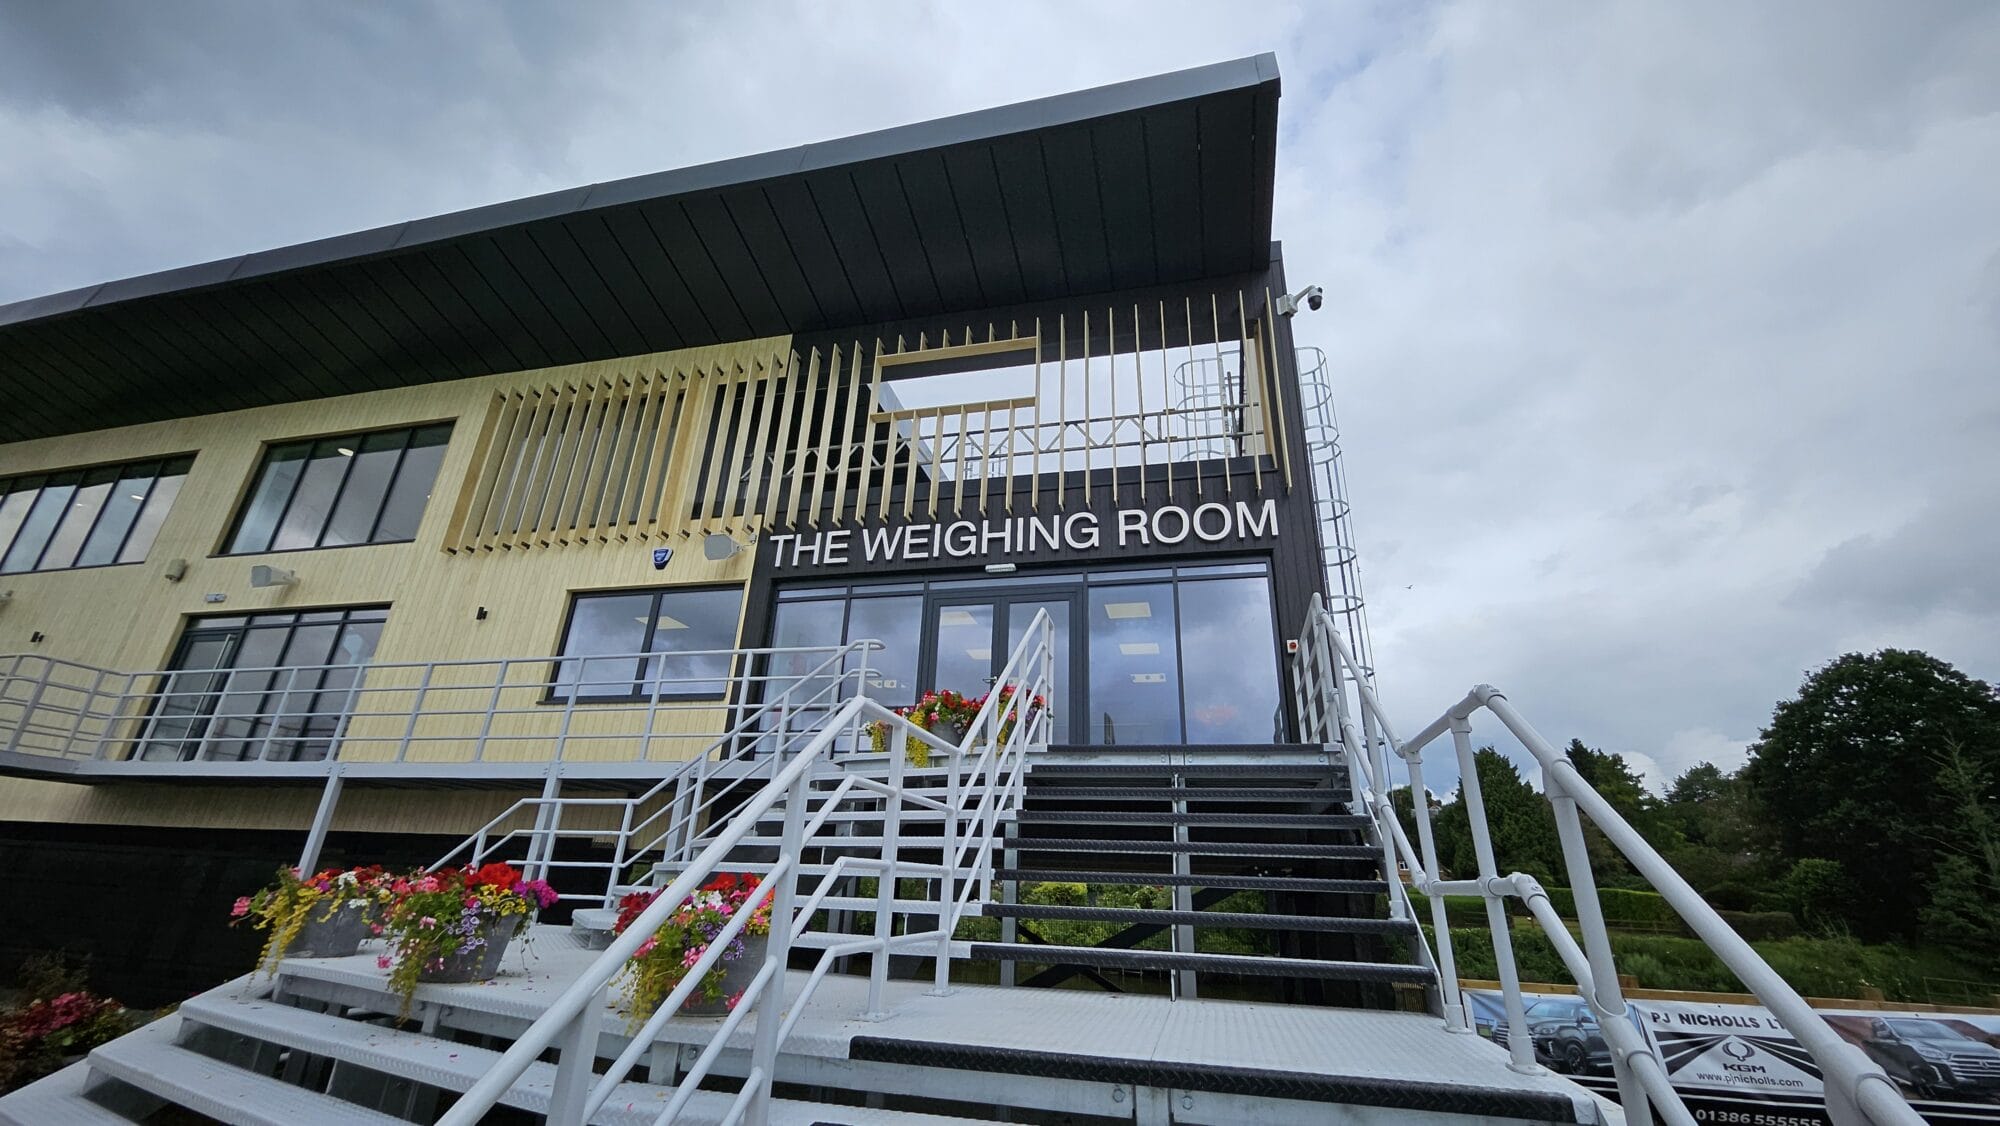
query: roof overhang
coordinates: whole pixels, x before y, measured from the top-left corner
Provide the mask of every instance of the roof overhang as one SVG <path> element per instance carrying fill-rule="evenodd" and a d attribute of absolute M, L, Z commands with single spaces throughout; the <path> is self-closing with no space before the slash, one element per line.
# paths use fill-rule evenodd
<path fill-rule="evenodd" d="M 1269 256 L 1279 83 L 1275 56 L 1264 55 L 802 147 L 584 187 L 0 305 L 0 443 L 476 375 L 1162 285 L 1263 268 Z"/>

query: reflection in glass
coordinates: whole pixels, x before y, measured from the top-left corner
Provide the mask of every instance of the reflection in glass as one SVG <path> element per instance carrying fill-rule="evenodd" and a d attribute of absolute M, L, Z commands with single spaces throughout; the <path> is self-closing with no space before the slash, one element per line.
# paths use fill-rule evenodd
<path fill-rule="evenodd" d="M 1087 742 L 1102 745 L 1180 743 L 1180 679 L 1176 666 L 1176 631 L 1172 585 L 1161 583 L 1093 588 L 1089 593 L 1089 701 L 1085 718 Z"/>
<path fill-rule="evenodd" d="M 653 606 L 653 595 L 649 593 L 577 597 L 561 655 L 567 658 L 593 657 L 602 654 L 634 654 L 644 649 Z M 638 659 L 631 657 L 563 661 L 559 668 L 554 697 L 567 698 L 573 690 L 578 699 L 603 698 L 628 698 L 634 695 L 639 677 Z"/>
<path fill-rule="evenodd" d="M 726 696 L 742 598 L 741 588 L 662 592 L 648 651 L 670 655 L 648 662 L 647 681 L 640 691 L 670 696 L 722 697 Z"/>
<path fill-rule="evenodd" d="M 102 510 L 117 475 L 117 469 L 99 469 L 88 472 L 63 513 L 62 519 L 37 565 L 37 569 L 61 569 L 73 566 L 87 536 Z"/>
<path fill-rule="evenodd" d="M 1279 695 L 1268 579 L 1257 577 L 1186 581 L 1179 584 L 1180 646 L 1185 688 L 1186 739 L 1190 744 L 1280 741 Z"/>
<path fill-rule="evenodd" d="M 327 527 L 318 542 L 322 546 L 340 546 L 368 542 L 372 537 L 373 527 L 401 455 L 405 435 L 400 432 L 367 435 L 360 440 L 350 459 L 352 463 Z"/>
<path fill-rule="evenodd" d="M 978 697 L 987 691 L 993 671 L 995 605 L 987 603 L 944 604 L 934 607 L 935 662 L 932 682 L 935 689 L 956 691 L 969 697 Z"/>
<path fill-rule="evenodd" d="M 68 508 L 71 495 L 79 478 L 72 474 L 52 480 L 43 486 L 29 510 L 13 543 L 0 563 L 0 572 L 15 572 L 28 571 L 34 568 L 59 520 Z"/>
<path fill-rule="evenodd" d="M 875 639 L 884 643 L 884 648 L 867 654 L 869 675 L 866 695 L 887 707 L 908 706 L 916 701 L 923 599 L 920 595 L 882 598 L 858 598 L 852 601 L 845 641 Z M 850 657 L 850 663 L 858 668 L 859 657 Z"/>
<path fill-rule="evenodd" d="M 375 542 L 405 541 L 414 539 L 446 450 L 451 428 L 448 424 L 418 430 L 411 438 L 410 447 L 404 454 L 372 537 Z"/>
<path fill-rule="evenodd" d="M 1050 742 L 1067 744 L 1069 730 L 1068 661 L 1070 656 L 1071 602 L 1066 598 L 1058 600 L 1012 602 L 1007 607 L 1009 637 L 1005 652 L 996 654 L 995 671 L 1004 671 L 1004 662 L 1017 648 L 1038 611 L 1047 610 L 1053 627 L 1053 686 L 1046 696 L 1054 711 Z M 1031 680 L 1039 670 L 1023 669 L 1017 671 Z"/>

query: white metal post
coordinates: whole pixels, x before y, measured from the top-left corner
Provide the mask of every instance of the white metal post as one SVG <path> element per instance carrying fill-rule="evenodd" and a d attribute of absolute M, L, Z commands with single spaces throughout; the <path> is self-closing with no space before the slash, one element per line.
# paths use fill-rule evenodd
<path fill-rule="evenodd" d="M 1471 742 L 1469 721 L 1456 715 L 1449 723 L 1461 772 L 1461 799 L 1466 808 L 1480 875 L 1480 883 L 1502 987 L 1502 1000 L 1509 1024 L 1508 1046 L 1511 1070 L 1526 1073 L 1538 1071 L 1527 1026 L 1505 904 L 1496 889 L 1497 869 Z"/>
<path fill-rule="evenodd" d="M 327 833 L 344 784 L 344 768 L 334 764 L 329 769 L 327 780 L 307 839 L 300 856 L 298 867 L 301 877 L 308 877 L 316 870 Z"/>
<path fill-rule="evenodd" d="M 1601 1025 L 1626 1019 L 1626 1007 L 1618 980 L 1576 802 L 1569 792 L 1571 784 L 1584 785 L 1572 765 L 1566 760 L 1543 764 L 1544 786 L 1554 812 L 1579 929 L 1592 972 L 1592 990 L 1587 999 Z M 1645 1121 L 1648 1098 L 1639 1078 L 1621 1053 L 1613 1050 L 1613 1063 L 1622 1105 L 1634 1120 Z"/>
<path fill-rule="evenodd" d="M 896 889 L 906 756 L 902 746 L 889 747 L 888 774 L 889 794 L 884 797 L 884 809 L 882 867 L 878 875 L 877 899 L 874 920 L 877 944 L 871 958 L 870 977 L 866 1014 L 869 1019 L 879 1019 L 887 1015 L 881 1003 L 890 963 L 889 945 L 894 935 L 893 905 Z"/>
<path fill-rule="evenodd" d="M 960 748 L 948 754 L 948 789 L 947 806 L 941 822 L 941 841 L 938 913 L 939 938 L 937 943 L 934 984 L 930 994 L 936 996 L 948 995 L 952 935 L 948 917 L 950 905 L 955 899 L 956 854 L 962 798 L 960 772 L 963 746 L 961 742 Z"/>
<path fill-rule="evenodd" d="M 584 1126 L 587 1100 L 596 1077 L 594 1066 L 597 1056 L 597 1045 L 605 988 L 600 987 L 598 994 L 585 1003 L 558 1035 L 554 1045 L 560 1053 L 546 1120 L 549 1126 Z"/>
<path fill-rule="evenodd" d="M 751 1068 L 761 1072 L 749 1100 L 746 1119 L 755 1126 L 763 1126 L 768 1121 L 772 1078 L 775 1074 L 779 1031 L 785 1019 L 785 978 L 794 927 L 795 895 L 798 874 L 802 866 L 803 835 L 811 772 L 802 770 L 787 792 L 780 857 L 784 874 L 773 894 L 766 963 L 769 979 L 755 1002 L 757 1018 Z"/>
<path fill-rule="evenodd" d="M 1431 891 L 1428 895 L 1438 962 L 1446 1030 L 1462 1032 L 1468 1031 L 1457 981 L 1455 960 L 1444 896 Z M 1433 886 L 1440 880 L 1439 869 L 1422 769 L 1421 749 L 1404 755 L 1409 773 L 1414 816 L 1417 827 L 1424 879 Z"/>

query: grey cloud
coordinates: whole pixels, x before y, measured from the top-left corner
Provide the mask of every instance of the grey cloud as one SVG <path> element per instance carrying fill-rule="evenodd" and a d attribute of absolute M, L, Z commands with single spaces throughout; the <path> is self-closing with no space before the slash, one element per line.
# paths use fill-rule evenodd
<path fill-rule="evenodd" d="M 2000 491 L 1990 487 L 1963 498 L 1929 505 L 1909 521 L 1887 533 L 1861 535 L 1831 548 L 1801 585 L 1794 597 L 1805 603 L 1839 606 L 1893 619 L 1950 611 L 1979 615 L 2000 615 L 2000 510 Z"/>

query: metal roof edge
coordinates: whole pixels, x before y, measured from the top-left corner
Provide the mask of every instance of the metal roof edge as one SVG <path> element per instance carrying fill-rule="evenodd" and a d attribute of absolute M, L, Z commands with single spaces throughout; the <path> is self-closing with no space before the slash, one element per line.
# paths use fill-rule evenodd
<path fill-rule="evenodd" d="M 693 192 L 755 183 L 789 175 L 1062 126 L 1156 106 L 1268 85 L 1278 94 L 1278 67 L 1275 53 L 1266 53 L 794 147 L 576 187 L 96 284 L 0 305 L 0 328 L 26 324 L 133 300 L 197 291 L 239 281 L 353 261 L 527 223 Z"/>

